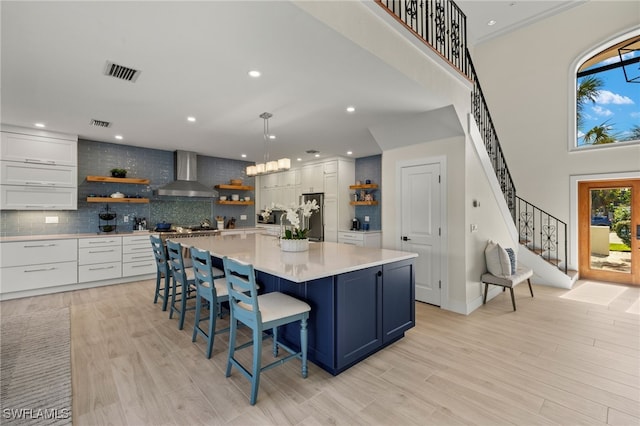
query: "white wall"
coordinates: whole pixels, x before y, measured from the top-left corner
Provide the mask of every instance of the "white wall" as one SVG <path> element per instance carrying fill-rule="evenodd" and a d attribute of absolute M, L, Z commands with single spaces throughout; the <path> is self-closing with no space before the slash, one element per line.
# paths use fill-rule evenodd
<path fill-rule="evenodd" d="M 578 218 L 570 217 L 570 176 L 640 170 L 640 145 L 575 152 L 568 149 L 570 139 L 575 138 L 572 131 L 575 97 L 575 61 L 598 45 L 638 25 L 640 14 L 640 2 L 628 1 L 590 1 L 559 14 L 475 47 L 473 58 L 503 149 L 519 195 L 570 224 Z"/>
<path fill-rule="evenodd" d="M 447 218 L 448 228 L 446 237 L 448 249 L 447 254 L 448 268 L 446 272 L 447 282 L 443 283 L 443 289 L 448 290 L 448 296 L 443 295 L 448 301 L 443 303 L 449 309 L 459 312 L 461 306 L 466 306 L 465 250 L 461 249 L 465 244 L 465 234 L 464 230 L 465 216 L 465 137 L 453 137 L 445 139 L 418 144 L 386 151 L 382 155 L 382 174 L 381 178 L 384 183 L 381 194 L 381 209 L 383 236 L 383 248 L 400 249 L 400 236 L 397 232 L 397 224 L 399 220 L 397 208 L 400 202 L 400 194 L 396 192 L 396 174 L 398 163 L 408 160 L 426 159 L 441 156 L 446 157 L 446 180 Z"/>

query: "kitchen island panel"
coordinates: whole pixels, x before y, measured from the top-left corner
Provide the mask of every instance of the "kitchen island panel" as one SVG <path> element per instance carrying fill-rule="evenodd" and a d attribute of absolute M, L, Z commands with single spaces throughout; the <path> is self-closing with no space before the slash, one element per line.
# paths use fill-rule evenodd
<path fill-rule="evenodd" d="M 381 314 L 382 306 L 381 302 L 382 294 L 382 267 L 373 267 L 362 270 L 344 274 L 337 276 L 336 285 L 336 321 L 338 325 L 336 339 L 336 369 L 341 370 L 359 361 L 380 348 L 382 344 L 382 318 Z"/>

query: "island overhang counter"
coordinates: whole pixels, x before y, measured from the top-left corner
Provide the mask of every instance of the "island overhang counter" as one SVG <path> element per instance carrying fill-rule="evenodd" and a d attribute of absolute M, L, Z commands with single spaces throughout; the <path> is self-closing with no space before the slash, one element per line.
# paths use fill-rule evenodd
<path fill-rule="evenodd" d="M 336 375 L 372 354 L 403 337 L 405 332 L 415 325 L 415 280 L 414 265 L 415 253 L 326 242 L 310 243 L 308 252 L 281 252 L 276 236 L 261 234 L 225 235 L 176 239 L 185 247 L 196 247 L 210 252 L 216 266 L 222 267 L 221 260 L 224 255 L 254 265 L 257 281 L 263 292 L 279 291 L 306 301 L 311 307 L 308 331 L 308 346 L 309 360 L 332 374 Z M 279 334 L 286 342 L 294 347 L 299 347 L 299 324 L 293 324 L 280 328 Z"/>

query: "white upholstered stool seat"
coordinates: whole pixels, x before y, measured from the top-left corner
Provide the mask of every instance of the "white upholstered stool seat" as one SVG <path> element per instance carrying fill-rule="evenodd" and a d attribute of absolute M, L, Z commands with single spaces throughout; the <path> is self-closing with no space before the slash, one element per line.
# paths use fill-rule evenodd
<path fill-rule="evenodd" d="M 532 297 L 534 297 L 530 280 L 533 274 L 533 270 L 528 268 L 524 267 L 518 265 L 514 274 L 505 277 L 497 276 L 487 272 L 488 273 L 483 274 L 481 280 L 485 285 L 483 304 L 486 304 L 487 293 L 489 284 L 493 285 L 502 286 L 503 290 L 509 288 L 510 290 L 513 308 L 514 312 L 516 309 L 515 299 L 514 297 L 513 288 L 526 280 Z"/>

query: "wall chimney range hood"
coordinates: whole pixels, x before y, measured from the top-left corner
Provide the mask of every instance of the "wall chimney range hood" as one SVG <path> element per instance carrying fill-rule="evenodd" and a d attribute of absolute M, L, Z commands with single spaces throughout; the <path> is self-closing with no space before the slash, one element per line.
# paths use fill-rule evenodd
<path fill-rule="evenodd" d="M 179 150 L 174 152 L 174 181 L 156 190 L 156 195 L 161 196 L 208 197 L 206 198 L 218 197 L 218 192 L 202 184 L 197 181 L 197 154 L 193 152 Z"/>

